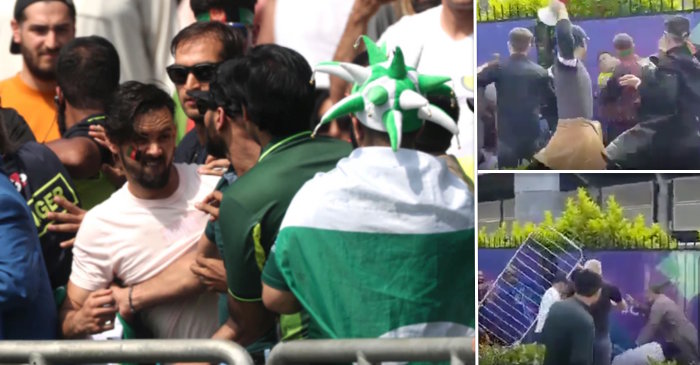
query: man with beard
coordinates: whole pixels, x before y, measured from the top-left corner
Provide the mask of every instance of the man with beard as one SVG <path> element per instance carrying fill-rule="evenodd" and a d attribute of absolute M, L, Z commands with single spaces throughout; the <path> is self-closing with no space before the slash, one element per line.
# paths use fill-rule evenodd
<path fill-rule="evenodd" d="M 203 116 L 199 114 L 195 101 L 188 93 L 194 91 L 206 91 L 209 87 L 209 83 L 215 72 L 217 65 L 224 61 L 238 57 L 242 55 L 246 46 L 246 40 L 241 32 L 221 22 L 198 22 L 189 26 L 176 35 L 171 44 L 171 49 L 175 59 L 175 63 L 167 68 L 168 76 L 175 85 L 181 106 L 188 118 L 194 121 L 195 128 L 186 135 L 180 143 L 175 153 L 175 162 L 204 164 L 210 151 L 206 149 L 206 133 L 203 123 Z M 226 155 L 213 155 L 217 158 L 224 158 Z"/>
<path fill-rule="evenodd" d="M 75 241 L 72 271 L 67 288 L 67 297 L 60 312 L 61 334 L 66 338 L 79 338 L 113 329 L 116 311 L 127 314 L 127 321 L 137 318 L 155 338 L 209 338 L 216 329 L 216 295 L 209 293 L 193 295 L 199 288 L 184 282 L 173 282 L 158 288 L 165 298 L 144 310 L 134 302 L 133 298 L 140 294 L 139 284 L 158 274 L 185 255 L 193 255 L 193 250 L 206 225 L 207 215 L 195 209 L 194 204 L 204 199 L 214 188 L 217 178 L 199 175 L 194 165 L 173 164 L 176 131 L 173 119 L 174 103 L 169 95 L 155 86 L 132 81 L 121 85 L 109 106 L 106 130 L 111 152 L 122 162 L 128 182 L 107 200 L 86 213 Z M 127 301 L 116 301 L 116 292 L 108 288 L 116 279 L 126 287 Z M 116 303 L 129 306 L 126 310 L 116 307 Z"/>
<path fill-rule="evenodd" d="M 128 316 L 131 305 L 142 310 L 168 299 L 169 293 L 162 291 L 163 287 L 177 283 L 182 286 L 198 288 L 200 292 L 206 289 L 219 295 L 219 322 L 220 328 L 211 338 L 233 341 L 240 341 L 241 332 L 236 330 L 236 325 L 229 317 L 227 304 L 228 298 L 226 282 L 226 271 L 223 260 L 223 244 L 218 216 L 222 192 L 254 166 L 258 159 L 260 148 L 247 132 L 240 120 L 228 105 L 235 101 L 229 91 L 233 84 L 229 67 L 233 61 L 227 61 L 219 66 L 209 85 L 209 90 L 193 92 L 189 95 L 196 100 L 200 115 L 204 116 L 204 124 L 206 133 L 207 149 L 211 155 L 225 156 L 231 165 L 228 172 L 223 175 L 216 187 L 216 191 L 209 195 L 200 203 L 195 206 L 213 216 L 197 244 L 196 256 L 186 255 L 181 258 L 157 275 L 139 284 L 130 299 L 127 288 L 113 286 L 112 289 L 122 316 Z M 272 346 L 277 342 L 275 333 L 271 333 L 267 336 L 259 339 L 247 347 L 256 362 L 264 362 L 263 350 Z M 230 139 L 230 143 L 226 143 L 224 136 Z M 221 119 L 221 123 L 215 123 Z"/>
<path fill-rule="evenodd" d="M 332 169 L 340 159 L 351 152 L 350 144 L 333 139 L 321 137 L 312 139 L 307 129 L 314 105 L 314 85 L 309 83 L 312 76 L 311 68 L 302 56 L 293 50 L 275 45 L 266 45 L 253 48 L 245 57 L 222 64 L 220 85 L 207 95 L 196 97 L 206 110 L 208 129 L 226 146 L 232 158 L 239 142 L 236 130 L 243 129 L 264 149 L 255 166 L 223 192 L 219 219 L 227 279 L 228 305 L 231 321 L 235 323 L 235 341 L 248 348 L 256 359 L 264 349 L 265 339 L 275 337 L 275 315 L 263 307 L 261 277 L 263 267 L 288 205 L 299 188 L 317 173 Z M 283 340 L 299 336 L 301 317 L 296 315 L 280 319 Z M 249 346 L 256 343 L 260 345 L 256 349 Z"/>
<path fill-rule="evenodd" d="M 0 82 L 0 100 L 3 107 L 16 109 L 28 123 L 38 142 L 42 143 L 61 138 L 56 117 L 56 107 L 54 100 L 56 85 L 56 77 L 55 70 L 59 52 L 62 46 L 74 38 L 76 12 L 72 0 L 17 0 L 14 11 L 14 18 L 11 23 L 13 34 L 10 51 L 14 54 L 23 54 L 23 69 L 14 77 Z"/>

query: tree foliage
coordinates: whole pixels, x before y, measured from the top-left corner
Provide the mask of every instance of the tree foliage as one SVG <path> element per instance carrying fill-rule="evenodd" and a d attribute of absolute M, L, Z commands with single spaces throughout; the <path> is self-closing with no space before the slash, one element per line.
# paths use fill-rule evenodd
<path fill-rule="evenodd" d="M 688 8 L 700 8 L 700 0 L 694 0 L 693 7 L 689 4 L 684 5 L 683 0 L 569 0 L 566 5 L 572 18 L 607 18 L 661 13 L 685 10 L 692 10 Z M 550 0 L 488 0 L 489 10 L 479 9 L 477 13 L 478 21 L 490 21 L 529 18 L 536 18 L 537 10 L 548 5 Z"/>
<path fill-rule="evenodd" d="M 515 221 L 511 224 L 510 229 L 503 223 L 494 233 L 488 233 L 483 226 L 479 233 L 479 248 L 511 248 L 518 247 L 529 235 L 533 234 L 545 238 L 542 242 L 557 242 L 562 239 L 553 229 L 575 241 L 583 247 L 591 249 L 677 249 L 677 241 L 655 223 L 648 227 L 642 214 L 631 220 L 625 217 L 622 207 L 618 204 L 613 196 L 609 196 L 604 208 L 600 206 L 595 202 L 584 188 L 579 188 L 576 198 L 568 198 L 565 207 L 560 217 L 555 219 L 550 211 L 545 211 L 543 223 L 537 224 L 530 222 L 523 223 Z"/>

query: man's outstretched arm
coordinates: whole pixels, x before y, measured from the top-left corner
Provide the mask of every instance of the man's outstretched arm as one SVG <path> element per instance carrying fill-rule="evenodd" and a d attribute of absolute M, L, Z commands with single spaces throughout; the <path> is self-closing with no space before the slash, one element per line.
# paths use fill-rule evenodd
<path fill-rule="evenodd" d="M 118 306 L 120 315 L 126 319 L 131 318 L 134 312 L 151 308 L 160 304 L 171 302 L 184 297 L 199 293 L 205 289 L 198 277 L 189 269 L 196 262 L 197 250 L 192 249 L 154 277 L 143 282 L 127 287 L 121 287 L 114 285 L 110 288 L 114 293 L 114 297 Z M 201 239 L 207 239 L 204 235 Z"/>

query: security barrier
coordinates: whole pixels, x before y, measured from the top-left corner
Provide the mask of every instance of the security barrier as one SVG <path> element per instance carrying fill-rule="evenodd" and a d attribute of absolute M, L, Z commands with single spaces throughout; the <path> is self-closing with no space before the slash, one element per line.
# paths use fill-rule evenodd
<path fill-rule="evenodd" d="M 485 295 L 479 303 L 479 328 L 491 341 L 503 345 L 514 345 L 522 342 L 534 326 L 540 303 L 545 292 L 550 287 L 557 272 L 570 275 L 583 260 L 582 250 L 575 242 L 553 229 L 549 229 L 549 234 L 531 234 L 518 249 Z"/>
<path fill-rule="evenodd" d="M 53 363 L 72 363 L 147 362 L 153 363 L 176 362 L 200 362 L 204 361 L 218 363 L 222 362 L 231 365 L 252 365 L 253 361 L 245 350 L 240 346 L 231 342 L 215 340 L 114 340 L 100 341 L 78 340 L 67 340 L 65 341 L 0 341 L 0 363 L 7 364 L 23 364 L 28 362 L 32 365 L 49 365 Z"/>
<path fill-rule="evenodd" d="M 268 359 L 267 365 L 280 365 L 292 363 L 315 363 L 322 362 L 345 363 L 356 362 L 360 365 L 376 364 L 381 362 L 428 361 L 432 362 L 445 361 L 450 361 L 451 365 L 470 365 L 475 363 L 475 354 L 473 350 L 474 337 L 452 337 L 450 338 L 413 338 L 391 339 L 358 339 L 336 340 L 306 340 L 281 343 L 274 347 Z"/>

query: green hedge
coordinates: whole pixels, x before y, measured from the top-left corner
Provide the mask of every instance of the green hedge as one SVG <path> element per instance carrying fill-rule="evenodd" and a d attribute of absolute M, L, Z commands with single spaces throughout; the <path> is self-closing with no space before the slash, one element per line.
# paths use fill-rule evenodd
<path fill-rule="evenodd" d="M 529 344 L 510 347 L 505 347 L 484 345 L 479 347 L 479 365 L 539 365 L 543 364 L 545 352 L 545 346 L 537 344 Z M 678 365 L 675 361 L 658 362 L 650 359 L 648 365 Z"/>
<path fill-rule="evenodd" d="M 559 218 L 555 219 L 550 211 L 545 212 L 544 221 L 538 225 L 528 222 L 524 224 L 514 221 L 509 231 L 504 223 L 494 233 L 487 233 L 485 226 L 480 229 L 478 237 L 479 248 L 514 248 L 519 246 L 530 234 L 534 234 L 538 237 L 546 238 L 542 243 L 561 240 L 560 236 L 551 230 L 551 227 L 586 248 L 593 249 L 617 249 L 624 248 L 647 249 L 675 249 L 679 246 L 677 242 L 657 224 L 646 226 L 644 218 L 640 213 L 633 221 L 624 217 L 623 210 L 613 196 L 609 197 L 603 209 L 590 197 L 585 188 L 579 188 L 576 197 L 567 199 L 565 209 Z"/>
<path fill-rule="evenodd" d="M 506 364 L 513 365 L 538 365 L 543 363 L 545 351 L 545 346 L 536 344 L 523 345 L 510 347 L 490 346 L 486 345 L 479 348 L 479 365 L 502 365 Z"/>
<path fill-rule="evenodd" d="M 694 4 L 683 4 L 683 0 L 569 0 L 566 5 L 572 18 L 605 18 L 678 11 L 696 9 L 700 9 L 700 0 L 694 0 Z M 538 9 L 548 5 L 550 0 L 489 0 L 489 11 L 477 10 L 477 21 L 487 21 L 530 18 L 534 18 Z"/>

